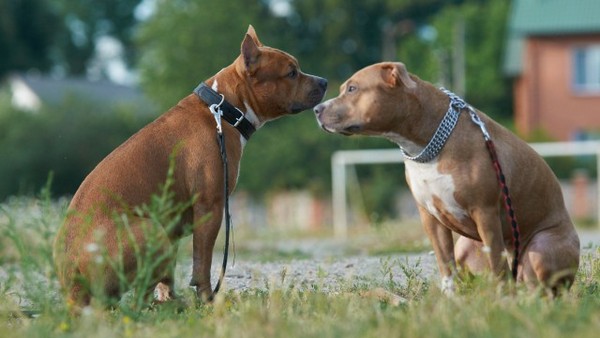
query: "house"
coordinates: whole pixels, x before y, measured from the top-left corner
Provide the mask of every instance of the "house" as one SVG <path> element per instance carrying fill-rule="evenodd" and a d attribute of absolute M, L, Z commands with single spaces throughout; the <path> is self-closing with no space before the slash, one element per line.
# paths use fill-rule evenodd
<path fill-rule="evenodd" d="M 554 140 L 563 141 L 593 137 L 600 134 L 600 0 L 514 0 L 508 26 L 508 39 L 504 65 L 504 73 L 513 79 L 515 124 L 519 133 L 526 137 L 540 131 Z"/>
<path fill-rule="evenodd" d="M 10 92 L 12 105 L 16 108 L 26 111 L 34 112 L 40 109 L 43 104 L 53 105 L 58 104 L 69 98 L 73 97 L 83 101 L 96 102 L 106 107 L 113 107 L 119 105 L 130 105 L 145 108 L 152 107 L 149 101 L 138 88 L 121 85 L 105 80 L 92 81 L 82 77 L 62 78 L 56 78 L 35 73 L 17 73 L 7 76 L 6 83 Z"/>

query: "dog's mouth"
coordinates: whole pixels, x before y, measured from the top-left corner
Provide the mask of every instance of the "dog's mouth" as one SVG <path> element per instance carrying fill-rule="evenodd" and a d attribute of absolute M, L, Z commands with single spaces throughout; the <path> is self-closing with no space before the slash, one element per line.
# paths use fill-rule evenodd
<path fill-rule="evenodd" d="M 352 135 L 357 133 L 361 131 L 361 129 L 362 129 L 360 125 L 350 125 L 342 130 L 341 132 L 340 130 L 340 134 L 347 135 Z"/>
<path fill-rule="evenodd" d="M 296 114 L 308 109 L 310 109 L 314 107 L 321 102 L 325 94 L 326 90 L 325 91 L 326 85 L 321 88 L 316 88 L 311 91 L 307 96 L 307 102 L 293 102 L 290 107 L 291 114 Z"/>
<path fill-rule="evenodd" d="M 324 132 L 332 133 L 332 134 L 336 133 L 336 131 L 332 129 L 331 129 L 324 125 L 320 123 L 319 124 L 322 130 L 326 131 Z"/>
<path fill-rule="evenodd" d="M 333 133 L 340 134 L 346 136 L 351 136 L 361 131 L 362 129 L 360 125 L 351 125 L 342 129 L 333 128 L 325 125 L 319 121 L 319 124 L 321 128 L 325 131 L 329 133 Z"/>
<path fill-rule="evenodd" d="M 311 106 L 307 105 L 296 102 L 293 102 L 290 108 L 291 114 L 297 114 L 305 110 L 313 107 L 315 105 Z"/>

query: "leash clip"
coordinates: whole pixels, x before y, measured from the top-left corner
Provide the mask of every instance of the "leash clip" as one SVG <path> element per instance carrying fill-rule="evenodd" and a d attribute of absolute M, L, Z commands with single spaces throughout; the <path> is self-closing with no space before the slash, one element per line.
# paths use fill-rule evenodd
<path fill-rule="evenodd" d="M 491 138 L 485 126 L 485 124 L 476 113 L 472 107 L 468 106 L 471 118 L 472 121 L 479 126 L 483 134 L 485 141 L 489 141 Z"/>
<path fill-rule="evenodd" d="M 209 106 L 209 109 L 213 115 L 215 119 L 217 126 L 216 126 L 218 134 L 222 134 L 222 121 L 223 111 L 221 110 L 221 106 L 224 101 L 224 97 L 222 94 L 218 94 L 221 96 L 221 101 L 217 104 L 213 104 Z"/>

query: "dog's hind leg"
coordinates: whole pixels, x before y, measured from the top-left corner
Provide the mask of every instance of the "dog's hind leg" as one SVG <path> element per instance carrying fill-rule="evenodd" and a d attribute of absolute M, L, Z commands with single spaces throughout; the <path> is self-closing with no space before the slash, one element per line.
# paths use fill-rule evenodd
<path fill-rule="evenodd" d="M 169 260 L 166 265 L 164 276 L 160 279 L 157 285 L 149 290 L 149 292 L 153 293 L 155 297 L 156 302 L 160 303 L 175 299 L 176 297 L 174 285 L 175 283 L 175 272 L 177 256 L 178 246 L 178 241 L 176 240 L 171 243 L 172 256 Z"/>
<path fill-rule="evenodd" d="M 91 301 L 91 295 L 88 284 L 78 273 L 69 283 L 67 294 L 67 307 L 70 313 L 75 315 L 79 315 L 84 307 L 89 306 Z"/>
<path fill-rule="evenodd" d="M 533 288 L 541 284 L 554 296 L 558 295 L 562 289 L 567 289 L 573 284 L 579 264 L 580 252 L 580 247 L 578 235 L 573 228 L 562 227 L 560 228 L 555 228 L 535 234 L 523 252 L 521 263 L 522 267 L 519 275 L 519 279 L 523 280 L 527 285 Z M 564 229 L 560 231 L 556 231 L 556 229 Z"/>
<path fill-rule="evenodd" d="M 480 274 L 488 270 L 489 265 L 487 260 L 486 253 L 482 250 L 484 246 L 482 242 L 471 239 L 463 236 L 459 236 L 455 244 L 454 250 L 457 264 L 462 270 L 475 274 Z"/>
<path fill-rule="evenodd" d="M 123 277 L 127 278 L 125 285 L 121 285 L 121 292 L 127 291 L 130 287 L 134 287 L 136 293 L 140 291 L 143 295 L 144 302 L 150 303 L 157 292 L 157 302 L 163 302 L 174 298 L 173 293 L 174 272 L 178 242 L 170 238 L 162 226 L 155 221 L 141 217 L 129 217 L 127 226 L 118 230 L 122 233 L 118 237 L 121 243 L 113 252 L 120 252 L 111 259 L 115 262 L 122 262 L 122 271 L 111 271 L 117 274 L 106 273 L 109 278 L 105 281 L 107 287 L 118 281 L 123 284 Z"/>

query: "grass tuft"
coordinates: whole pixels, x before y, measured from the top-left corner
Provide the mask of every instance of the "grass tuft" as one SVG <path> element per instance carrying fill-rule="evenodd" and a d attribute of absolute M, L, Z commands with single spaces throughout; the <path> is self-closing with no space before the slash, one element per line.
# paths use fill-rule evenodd
<path fill-rule="evenodd" d="M 519 286 L 498 284 L 493 278 L 481 277 L 466 278 L 458 284 L 459 290 L 454 297 L 443 296 L 437 285 L 437 279 L 430 280 L 426 275 L 421 262 L 380 256 L 378 270 L 371 276 L 350 276 L 337 282 L 338 286 L 325 285 L 327 269 L 317 271 L 315 280 L 309 283 L 294 280 L 293 273 L 284 268 L 272 280 L 243 291 L 227 290 L 217 295 L 215 302 L 209 305 L 198 303 L 192 289 L 178 290 L 182 302 L 153 307 L 127 305 L 108 310 L 101 304 L 95 303 L 84 311 L 80 317 L 71 318 L 59 292 L 51 256 L 52 239 L 65 214 L 66 200 L 53 201 L 46 192 L 37 199 L 13 198 L 0 206 L 0 337 L 282 337 L 407 337 L 420 336 L 431 337 L 483 336 L 490 337 L 596 337 L 600 329 L 600 248 L 587 249 L 582 257 L 581 267 L 572 290 L 556 300 L 547 299 L 541 292 L 533 293 Z M 381 288 L 406 300 L 397 306 L 379 298 L 366 296 L 375 288 Z M 22 310 L 34 310 L 38 317 L 30 318 L 30 313 Z M 374 236 L 364 242 L 380 243 Z"/>

